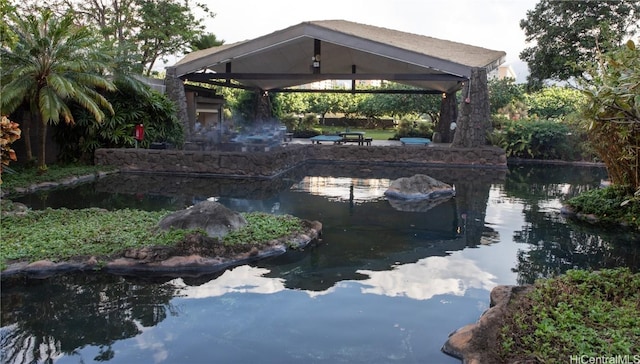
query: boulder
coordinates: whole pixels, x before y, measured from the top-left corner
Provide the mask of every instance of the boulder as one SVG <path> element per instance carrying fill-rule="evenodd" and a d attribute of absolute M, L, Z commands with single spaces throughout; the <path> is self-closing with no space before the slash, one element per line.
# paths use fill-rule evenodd
<path fill-rule="evenodd" d="M 424 212 L 446 201 L 455 195 L 455 190 L 452 186 L 426 175 L 418 174 L 411 177 L 405 177 L 394 180 L 384 194 L 393 208 L 400 211 Z"/>
<path fill-rule="evenodd" d="M 212 201 L 205 200 L 184 210 L 177 211 L 163 218 L 158 224 L 159 228 L 163 230 L 168 230 L 172 228 L 183 229 L 201 229 L 205 231 L 209 237 L 218 238 L 225 236 L 230 232 L 239 229 L 247 224 L 246 219 L 239 213 L 231 210 L 219 203 Z"/>
<path fill-rule="evenodd" d="M 403 199 L 407 200 L 426 199 L 446 197 L 451 197 L 455 195 L 455 191 L 453 187 L 445 183 L 435 179 L 427 175 L 419 174 L 410 177 L 404 177 L 394 180 L 384 194 L 387 198 Z"/>

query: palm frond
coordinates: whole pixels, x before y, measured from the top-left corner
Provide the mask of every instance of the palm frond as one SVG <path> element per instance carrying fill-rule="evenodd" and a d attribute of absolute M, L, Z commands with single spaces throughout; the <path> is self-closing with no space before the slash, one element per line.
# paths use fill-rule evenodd
<path fill-rule="evenodd" d="M 48 85 L 62 98 L 66 98 L 73 97 L 73 95 L 76 91 L 76 89 L 71 81 L 59 74 L 53 73 L 49 74 L 46 80 Z"/>
<path fill-rule="evenodd" d="M 3 83 L 0 93 L 3 97 L 0 97 L 0 108 L 3 114 L 7 114 L 11 113 L 19 107 L 27 98 L 30 91 L 36 87 L 32 79 L 28 78 L 20 78 L 6 84 Z"/>
<path fill-rule="evenodd" d="M 60 119 L 60 114 L 62 107 L 64 103 L 57 93 L 51 88 L 45 85 L 40 91 L 38 97 L 38 107 L 42 117 L 42 122 L 46 123 L 50 122 L 54 124 L 58 123 Z"/>
<path fill-rule="evenodd" d="M 74 100 L 78 102 L 81 106 L 91 113 L 98 122 L 102 122 L 104 118 L 104 113 L 96 102 L 91 96 L 90 92 L 86 92 L 89 90 L 81 90 L 84 92 L 79 92 L 79 89 L 74 96 Z"/>

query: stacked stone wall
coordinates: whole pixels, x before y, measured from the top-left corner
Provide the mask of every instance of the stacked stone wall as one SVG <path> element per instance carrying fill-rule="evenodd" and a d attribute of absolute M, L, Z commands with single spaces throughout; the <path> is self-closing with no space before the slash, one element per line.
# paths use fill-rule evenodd
<path fill-rule="evenodd" d="M 507 168 L 507 162 L 504 150 L 496 147 L 468 148 L 454 148 L 447 146 L 363 146 L 341 145 L 290 145 L 263 152 L 234 152 L 139 149 L 98 149 L 95 154 L 95 165 L 110 165 L 129 172 L 145 172 L 181 175 L 213 175 L 270 178 L 311 161 L 346 163 L 368 163 L 426 165 L 453 167 L 459 166 L 472 167 Z"/>

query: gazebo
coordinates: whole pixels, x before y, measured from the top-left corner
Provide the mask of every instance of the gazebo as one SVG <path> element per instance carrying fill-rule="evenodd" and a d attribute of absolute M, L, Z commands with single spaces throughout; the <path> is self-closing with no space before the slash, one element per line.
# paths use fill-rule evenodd
<path fill-rule="evenodd" d="M 450 121 L 455 120 L 456 102 L 455 93 L 465 86 L 461 116 L 458 125 L 464 122 L 465 105 L 469 107 L 468 114 L 479 114 L 470 110 L 479 107 L 488 109 L 488 96 L 486 92 L 486 74 L 496 69 L 504 62 L 505 52 L 374 26 L 342 20 L 325 20 L 304 22 L 254 39 L 192 52 L 167 69 L 167 92 L 182 107 L 181 116 L 184 122 L 190 123 L 186 103 L 183 81 L 193 81 L 231 87 L 238 87 L 268 92 L 290 92 L 292 87 L 323 80 L 351 80 L 351 89 L 342 92 L 372 92 L 357 89 L 355 80 L 388 80 L 420 89 L 416 92 L 442 94 L 441 123 L 436 129 L 446 135 Z"/>

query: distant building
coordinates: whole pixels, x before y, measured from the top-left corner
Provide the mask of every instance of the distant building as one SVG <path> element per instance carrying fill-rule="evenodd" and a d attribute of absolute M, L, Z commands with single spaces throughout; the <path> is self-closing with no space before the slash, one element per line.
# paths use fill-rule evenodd
<path fill-rule="evenodd" d="M 501 79 L 510 78 L 515 80 L 517 77 L 516 73 L 510 65 L 502 65 L 488 74 L 488 78 L 494 78 Z"/>

